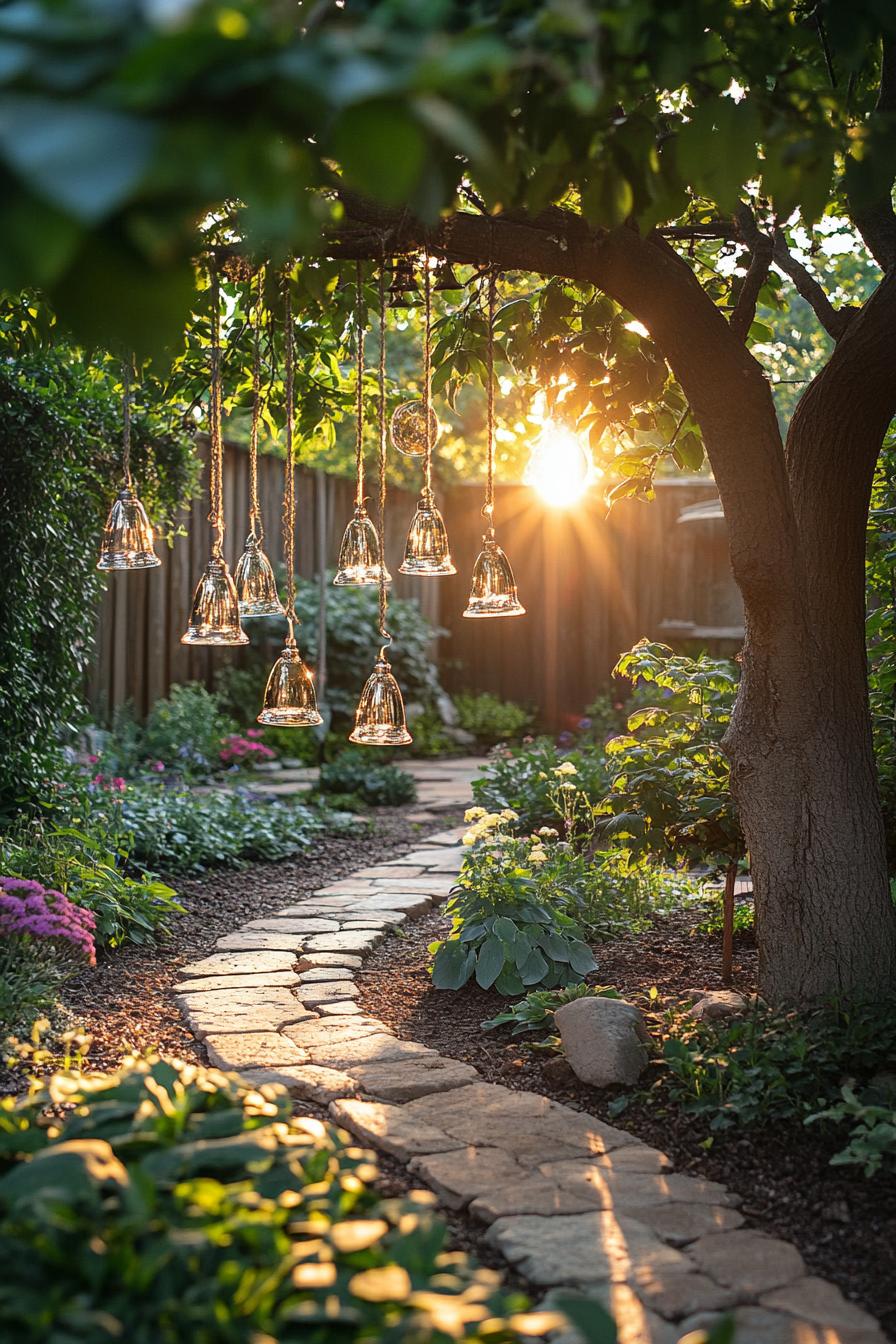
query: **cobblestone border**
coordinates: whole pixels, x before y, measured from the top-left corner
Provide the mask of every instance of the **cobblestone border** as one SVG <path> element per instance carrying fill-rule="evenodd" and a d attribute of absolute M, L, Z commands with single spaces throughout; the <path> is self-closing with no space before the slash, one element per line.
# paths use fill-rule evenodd
<path fill-rule="evenodd" d="M 414 1042 L 399 1039 L 383 1022 L 360 1011 L 355 977 L 366 955 L 387 933 L 446 899 L 464 856 L 458 830 L 433 835 L 404 857 L 358 871 L 303 900 L 218 939 L 217 952 L 184 968 L 176 1003 L 214 1066 L 236 1071 L 255 1084 L 282 1083 L 295 1097 L 327 1106 L 335 1123 L 405 1163 L 450 1209 L 466 1209 L 486 1226 L 484 1236 L 538 1292 L 574 1287 L 603 1302 L 616 1317 L 620 1344 L 669 1344 L 731 1312 L 738 1344 L 886 1344 L 872 1316 L 849 1302 L 833 1284 L 811 1276 L 794 1245 L 744 1226 L 737 1196 L 721 1184 L 673 1172 L 668 1156 L 598 1119 L 542 1096 L 485 1082 L 474 1068 Z"/>

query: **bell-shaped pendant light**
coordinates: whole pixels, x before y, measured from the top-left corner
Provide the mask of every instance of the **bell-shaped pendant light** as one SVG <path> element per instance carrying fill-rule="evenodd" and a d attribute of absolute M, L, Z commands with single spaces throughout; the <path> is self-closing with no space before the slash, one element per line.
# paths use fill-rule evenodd
<path fill-rule="evenodd" d="M 400 567 L 400 573 L 421 576 L 443 576 L 457 573 L 450 552 L 446 526 L 440 512 L 432 500 L 424 493 L 419 502 L 407 537 L 405 557 Z"/>
<path fill-rule="evenodd" d="M 246 644 L 250 641 L 241 627 L 238 596 L 235 583 L 223 558 L 213 552 L 195 591 L 188 626 L 180 642 L 185 645 L 233 646 Z"/>
<path fill-rule="evenodd" d="M 400 257 L 397 261 L 394 269 L 392 283 L 389 289 L 389 303 L 390 307 L 402 308 L 420 304 L 419 289 L 413 263 L 409 257 Z"/>
<path fill-rule="evenodd" d="M 400 688 L 391 670 L 391 664 L 387 661 L 385 648 L 381 648 L 373 671 L 364 685 L 356 712 L 354 728 L 348 740 L 357 744 L 377 746 L 398 746 L 410 744 L 413 739 L 407 727 L 404 703 Z"/>
<path fill-rule="evenodd" d="M 315 726 L 323 721 L 317 707 L 316 696 L 312 678 L 295 643 L 288 640 L 270 673 L 265 690 L 263 708 L 257 719 L 260 724 L 285 727 Z"/>
<path fill-rule="evenodd" d="M 111 507 L 104 529 L 97 568 L 103 571 L 148 569 L 160 566 L 161 562 L 154 552 L 154 540 L 153 531 L 144 507 L 129 484 L 124 483 Z"/>
<path fill-rule="evenodd" d="M 354 516 L 347 525 L 340 548 L 338 560 L 338 570 L 334 580 L 336 586 L 379 585 L 381 569 L 379 540 L 375 526 L 366 509 L 362 506 L 355 508 Z M 391 583 L 391 576 L 385 568 L 384 580 Z"/>
<path fill-rule="evenodd" d="M 511 565 L 506 555 L 491 533 L 483 537 L 483 546 L 474 565 L 470 597 L 463 616 L 469 618 L 525 615 L 525 609 L 519 601 Z"/>
<path fill-rule="evenodd" d="M 434 277 L 434 289 L 438 292 L 456 291 L 463 287 L 461 283 L 457 278 L 451 265 L 444 257 L 437 264 Z"/>
<path fill-rule="evenodd" d="M 393 413 L 390 423 L 390 440 L 394 448 L 405 456 L 414 457 L 423 457 L 427 448 L 427 434 L 424 401 L 417 399 L 400 404 Z M 430 442 L 435 445 L 441 431 L 441 426 L 435 411 L 430 406 L 429 419 Z"/>
<path fill-rule="evenodd" d="M 234 576 L 238 598 L 240 615 L 242 619 L 269 616 L 284 616 L 284 609 L 279 597 L 276 581 L 271 564 L 254 532 L 247 535 L 244 550 L 237 563 Z"/>

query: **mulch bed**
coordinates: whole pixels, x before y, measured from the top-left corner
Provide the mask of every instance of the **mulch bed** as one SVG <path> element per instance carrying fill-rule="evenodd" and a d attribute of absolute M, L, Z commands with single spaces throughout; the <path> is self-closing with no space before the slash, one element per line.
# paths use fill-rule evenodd
<path fill-rule="evenodd" d="M 311 895 L 318 888 L 366 866 L 406 852 L 427 833 L 457 823 L 453 814 L 426 824 L 410 822 L 406 813 L 420 810 L 414 805 L 401 809 L 378 809 L 372 827 L 362 825 L 348 834 L 323 837 L 296 858 L 239 870 L 219 869 L 191 878 L 168 877 L 187 913 L 173 918 L 172 934 L 157 945 L 142 947 L 130 945 L 101 957 L 96 967 L 65 986 L 61 1026 L 83 1028 L 92 1038 L 88 1062 L 91 1070 L 112 1071 L 128 1053 L 163 1053 L 188 1061 L 203 1062 L 203 1052 L 183 1022 L 172 998 L 182 966 L 214 951 L 216 940 L 246 922 Z M 22 1090 L 22 1078 L 0 1068 L 0 1094 Z"/>
<path fill-rule="evenodd" d="M 389 1024 L 398 1034 L 475 1066 L 488 1081 L 542 1093 L 624 1128 L 669 1154 L 678 1170 L 723 1182 L 743 1197 L 742 1210 L 752 1225 L 797 1244 L 811 1272 L 830 1280 L 876 1316 L 891 1336 L 896 1338 L 896 1179 L 889 1176 L 867 1180 L 858 1172 L 828 1166 L 830 1157 L 841 1146 L 819 1129 L 790 1124 L 750 1132 L 733 1130 L 709 1138 L 706 1125 L 674 1109 L 665 1112 L 634 1101 L 615 1119 L 607 1109 L 620 1090 L 591 1088 L 579 1082 L 558 1055 L 525 1047 L 525 1037 L 511 1037 L 509 1027 L 483 1033 L 480 1024 L 508 1006 L 502 996 L 469 985 L 455 994 L 434 990 L 429 977 L 427 944 L 447 933 L 448 921 L 436 912 L 382 943 L 365 963 L 360 979 L 362 1008 Z M 656 985 L 661 997 L 680 995 L 691 988 L 720 988 L 719 939 L 691 933 L 697 916 L 683 912 L 660 919 L 649 932 L 616 939 L 595 948 L 599 969 L 594 978 L 638 999 Z M 755 988 L 756 954 L 751 938 L 743 936 L 736 941 L 735 988 L 747 994 Z"/>

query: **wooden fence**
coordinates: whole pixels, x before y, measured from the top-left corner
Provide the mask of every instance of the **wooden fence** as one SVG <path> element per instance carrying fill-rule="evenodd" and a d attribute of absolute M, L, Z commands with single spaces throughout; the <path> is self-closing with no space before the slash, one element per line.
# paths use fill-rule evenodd
<path fill-rule="evenodd" d="M 686 506 L 715 498 L 713 484 L 704 478 L 673 478 L 659 483 L 653 503 L 622 502 L 608 515 L 598 494 L 567 512 L 548 509 L 524 486 L 499 486 L 496 501 L 498 535 L 513 564 L 526 617 L 497 620 L 467 620 L 462 617 L 481 534 L 480 488 L 456 486 L 441 498 L 458 575 L 438 580 L 413 579 L 397 573 L 415 497 L 393 489 L 386 551 L 397 594 L 418 598 L 428 619 L 448 631 L 435 650 L 446 688 L 484 690 L 536 706 L 544 723 L 557 728 L 577 717 L 598 691 L 607 688 L 616 657 L 643 635 L 679 644 L 688 641 L 733 654 L 742 634 L 742 609 L 730 571 L 723 521 L 714 519 L 683 523 L 678 520 Z M 131 698 L 141 713 L 173 684 L 194 679 L 210 684 L 214 669 L 238 653 L 181 646 L 194 586 L 207 557 L 206 502 L 194 502 L 186 535 L 164 554 L 162 568 L 144 574 L 111 576 L 100 616 L 97 649 L 88 689 L 98 713 Z M 314 575 L 321 544 L 333 566 L 342 531 L 352 509 L 352 482 L 299 473 L 297 545 L 300 574 Z M 228 560 L 234 564 L 244 541 L 248 504 L 248 461 L 242 450 L 227 448 L 224 473 Z M 281 557 L 279 529 L 280 461 L 263 457 L 258 465 L 268 552 L 276 563 Z"/>

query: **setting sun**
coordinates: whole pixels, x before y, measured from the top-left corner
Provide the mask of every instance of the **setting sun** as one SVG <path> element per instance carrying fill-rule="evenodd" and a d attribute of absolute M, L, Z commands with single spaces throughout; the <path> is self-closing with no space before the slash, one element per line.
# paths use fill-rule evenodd
<path fill-rule="evenodd" d="M 545 421 L 539 438 L 533 449 L 524 477 L 526 484 L 531 485 L 548 505 L 557 508 L 569 508 L 584 495 L 592 479 L 592 463 L 589 455 L 577 435 L 564 425 L 550 419 Z"/>

